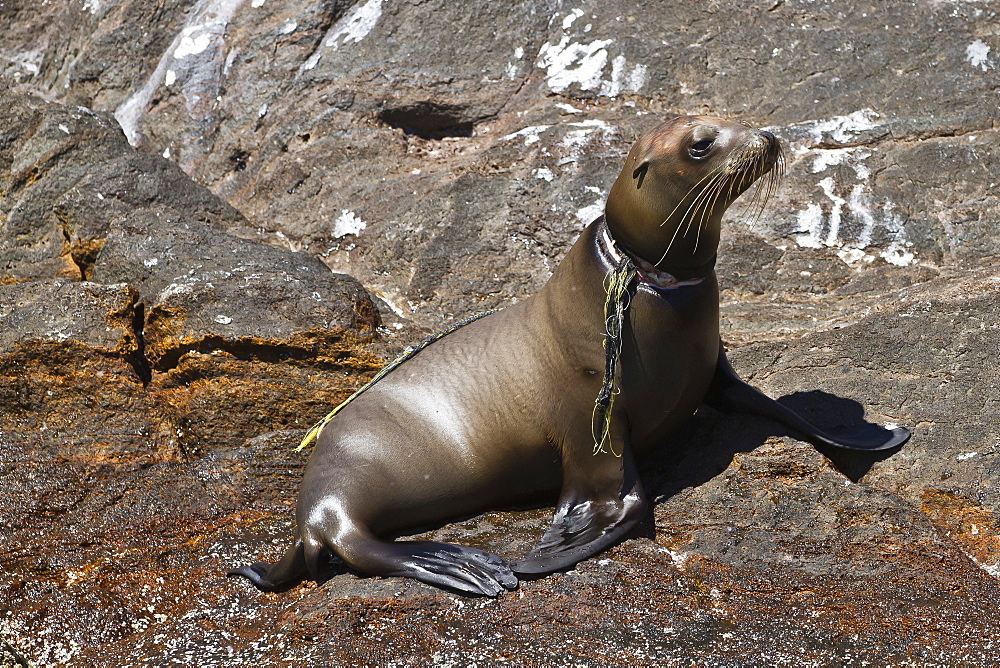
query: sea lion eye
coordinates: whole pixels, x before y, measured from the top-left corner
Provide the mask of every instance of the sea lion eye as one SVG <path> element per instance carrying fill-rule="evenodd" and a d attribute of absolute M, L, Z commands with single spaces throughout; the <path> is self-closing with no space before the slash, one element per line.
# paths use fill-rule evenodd
<path fill-rule="evenodd" d="M 692 157 L 700 158 L 707 154 L 714 142 L 714 139 L 703 139 L 696 142 L 689 148 L 689 152 Z"/>

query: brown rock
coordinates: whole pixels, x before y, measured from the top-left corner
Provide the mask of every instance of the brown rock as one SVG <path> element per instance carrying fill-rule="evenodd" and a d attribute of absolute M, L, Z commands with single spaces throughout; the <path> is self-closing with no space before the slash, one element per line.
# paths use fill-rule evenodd
<path fill-rule="evenodd" d="M 997 391 L 998 164 L 996 11 L 990 3 L 589 3 L 319 2 L 200 0 L 45 3 L 8 1 L 0 11 L 0 68 L 10 86 L 68 106 L 4 94 L 0 101 L 0 464 L 0 661 L 38 664 L 397 664 L 650 665 L 849 664 L 992 665 L 997 651 Z M 566 574 L 544 578 L 496 601 L 464 601 L 410 582 L 337 576 L 321 587 L 308 583 L 281 594 L 261 594 L 220 575 L 229 566 L 282 552 L 304 456 L 289 451 L 302 430 L 374 370 L 373 346 L 388 353 L 459 317 L 536 292 L 583 225 L 596 215 L 631 141 L 667 112 L 729 115 L 770 127 L 788 146 L 787 178 L 759 219 L 752 210 L 729 224 L 720 254 L 723 330 L 739 371 L 827 427 L 866 418 L 914 427 L 912 442 L 883 458 L 824 456 L 766 422 L 703 411 L 643 471 L 657 504 L 646 531 Z M 518 556 L 545 527 L 548 510 L 491 513 L 432 533 Z M 322 268 L 320 260 L 383 297 L 386 332 L 358 283 Z M 240 265 L 257 277 L 240 283 Z"/>

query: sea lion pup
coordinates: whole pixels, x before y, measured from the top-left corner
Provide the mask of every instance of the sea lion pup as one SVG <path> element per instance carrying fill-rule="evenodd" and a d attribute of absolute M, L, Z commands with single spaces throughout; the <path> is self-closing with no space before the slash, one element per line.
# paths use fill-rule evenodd
<path fill-rule="evenodd" d="M 293 584 L 307 574 L 316 579 L 331 554 L 359 574 L 409 577 L 464 593 L 492 596 L 518 585 L 518 574 L 540 574 L 567 568 L 619 541 L 641 517 L 647 504 L 634 462 L 662 442 L 703 403 L 768 416 L 795 428 L 816 445 L 879 450 L 903 443 L 906 430 L 886 431 L 872 424 L 848 436 L 823 434 L 799 416 L 745 384 L 733 372 L 720 345 L 718 293 L 714 264 L 724 210 L 745 190 L 781 162 L 781 147 L 773 134 L 712 117 L 675 117 L 638 139 L 611 190 L 604 215 L 587 227 L 537 295 L 466 325 L 438 339 L 353 398 L 321 431 L 304 475 L 296 510 L 297 534 L 293 544 L 277 564 L 256 563 L 230 572 L 269 590 Z M 392 541 L 391 536 L 552 493 L 560 489 L 553 522 L 535 548 L 512 565 L 494 555 L 470 547 L 429 541 Z"/>

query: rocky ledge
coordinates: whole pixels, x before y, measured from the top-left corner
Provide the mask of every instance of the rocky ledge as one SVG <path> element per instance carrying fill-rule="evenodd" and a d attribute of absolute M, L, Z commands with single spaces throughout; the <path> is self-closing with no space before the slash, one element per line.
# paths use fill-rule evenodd
<path fill-rule="evenodd" d="M 5 3 L 0 54 L 0 665 L 566 665 L 992 665 L 1000 647 L 1000 431 L 1000 255 L 996 3 L 766 2 L 761 3 L 481 2 L 218 0 Z M 875 455 L 822 453 L 768 421 L 701 410 L 641 471 L 655 508 L 628 540 L 568 572 L 528 582 L 495 600 L 461 598 L 410 581 L 341 575 L 267 594 L 223 574 L 231 565 L 279 556 L 290 534 L 294 499 L 306 456 L 293 450 L 303 431 L 407 344 L 462 316 L 513 302 L 539 289 L 583 225 L 596 216 L 632 139 L 670 112 L 723 114 L 771 128 L 788 149 L 787 179 L 759 219 L 733 212 L 719 254 L 724 336 L 736 368 L 753 383 L 827 428 L 866 420 L 908 425 L 914 437 L 898 451 Z M 425 534 L 517 557 L 547 526 L 550 508 L 490 512 Z"/>

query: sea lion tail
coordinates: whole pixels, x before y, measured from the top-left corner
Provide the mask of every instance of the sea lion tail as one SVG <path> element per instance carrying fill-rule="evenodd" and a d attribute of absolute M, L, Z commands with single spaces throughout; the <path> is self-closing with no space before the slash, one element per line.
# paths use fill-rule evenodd
<path fill-rule="evenodd" d="M 306 528 L 301 539 L 302 547 L 302 564 L 303 570 L 309 573 L 310 578 L 317 582 L 320 581 L 322 569 L 321 562 L 325 564 L 328 560 L 322 559 L 324 555 L 329 555 L 332 549 L 327 547 L 322 538 L 322 534 L 315 535 Z"/>
<path fill-rule="evenodd" d="M 281 590 L 300 581 L 307 571 L 307 565 L 303 541 L 297 537 L 280 561 L 272 565 L 265 562 L 256 562 L 250 565 L 228 571 L 226 576 L 241 576 L 247 578 L 254 586 L 263 591 Z"/>

